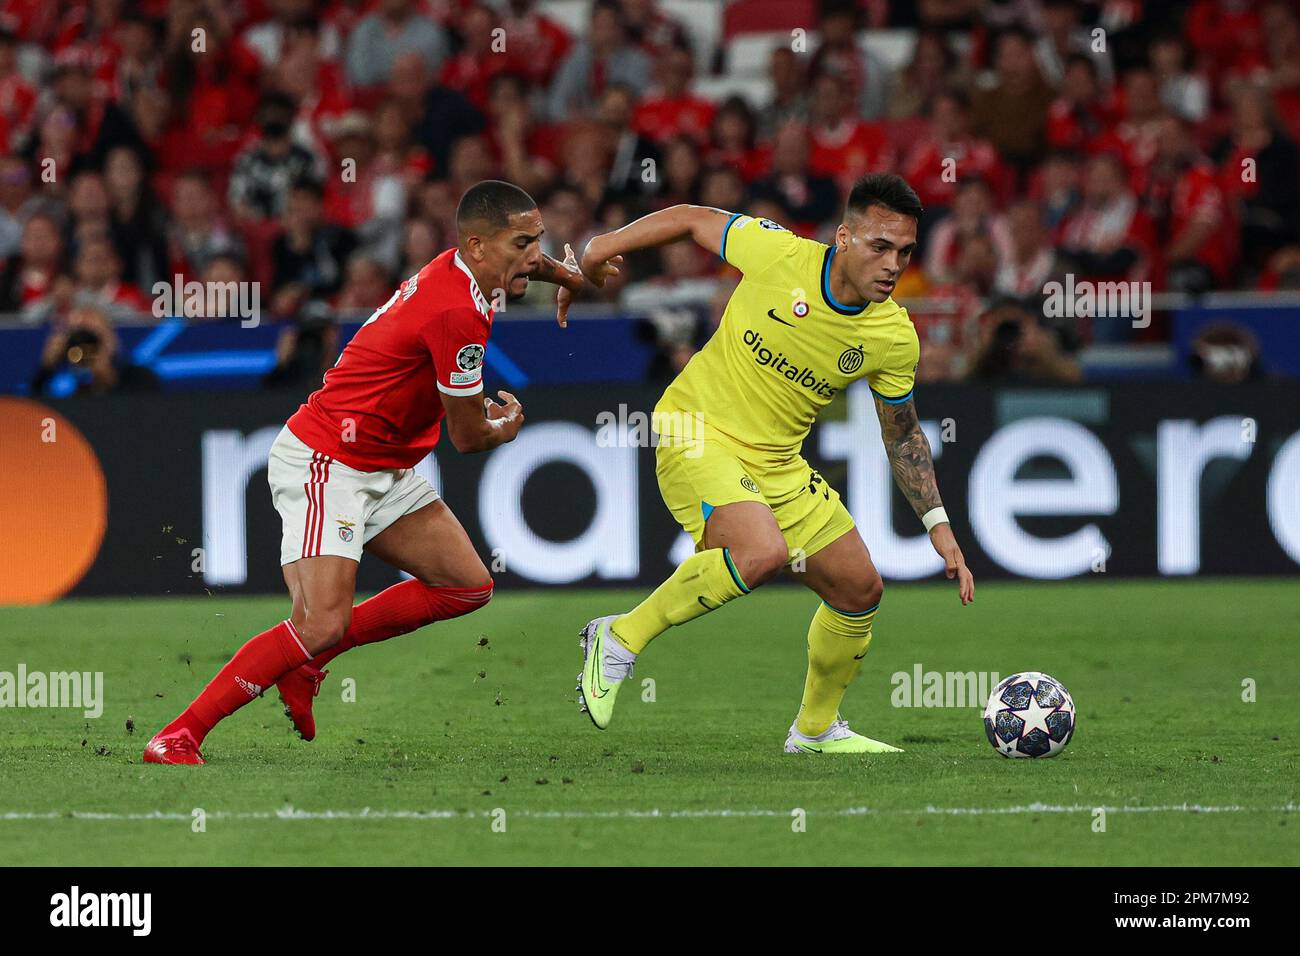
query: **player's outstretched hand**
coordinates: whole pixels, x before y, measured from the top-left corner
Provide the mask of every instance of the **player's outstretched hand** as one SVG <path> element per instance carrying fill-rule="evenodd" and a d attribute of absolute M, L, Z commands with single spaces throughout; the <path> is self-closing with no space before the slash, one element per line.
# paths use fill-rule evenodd
<path fill-rule="evenodd" d="M 623 262 L 623 256 L 618 254 L 607 259 L 602 257 L 599 250 L 599 243 L 602 237 L 598 236 L 589 242 L 584 252 L 581 262 L 581 270 L 587 280 L 597 287 L 603 287 L 608 279 L 619 274 L 619 267 Z"/>
<path fill-rule="evenodd" d="M 975 588 L 973 576 L 967 567 L 962 552 L 956 541 L 949 524 L 942 523 L 935 526 L 930 533 L 932 544 L 937 552 L 945 561 L 945 573 L 948 578 L 957 580 L 959 587 L 959 596 L 963 606 L 973 602 Z"/>
<path fill-rule="evenodd" d="M 516 419 L 524 421 L 524 406 L 521 406 L 518 399 L 508 392 L 498 392 L 497 394 L 501 401 L 500 405 L 484 396 L 484 410 L 489 421 L 512 421 Z"/>
<path fill-rule="evenodd" d="M 568 311 L 572 303 L 575 289 L 562 284 L 557 290 L 557 322 L 560 328 L 567 328 Z M 564 248 L 565 252 L 565 258 L 562 264 L 566 269 L 577 277 L 576 287 L 580 287 L 584 279 L 575 254 L 570 244 L 566 243 Z"/>

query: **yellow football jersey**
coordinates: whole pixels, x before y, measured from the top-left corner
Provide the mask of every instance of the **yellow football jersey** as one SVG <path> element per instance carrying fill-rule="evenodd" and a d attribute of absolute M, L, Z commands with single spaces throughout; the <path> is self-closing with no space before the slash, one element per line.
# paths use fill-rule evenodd
<path fill-rule="evenodd" d="M 919 339 L 906 311 L 892 300 L 851 309 L 836 302 L 828 284 L 835 247 L 800 237 L 769 220 L 734 214 L 724 230 L 720 255 L 744 274 L 729 301 L 716 332 L 669 386 L 655 409 L 655 422 L 701 421 L 707 434 L 752 451 L 761 459 L 781 460 L 797 454 L 816 417 L 832 398 L 855 380 L 865 377 L 874 393 L 887 402 L 900 403 L 911 397 L 919 354 Z"/>

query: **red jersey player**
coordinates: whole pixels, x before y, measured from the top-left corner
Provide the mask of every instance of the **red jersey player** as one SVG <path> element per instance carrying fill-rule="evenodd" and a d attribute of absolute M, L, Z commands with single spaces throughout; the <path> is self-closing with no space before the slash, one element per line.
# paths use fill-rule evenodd
<path fill-rule="evenodd" d="M 558 321 L 563 328 L 573 291 L 583 284 L 580 272 L 541 254 L 542 219 L 533 199 L 513 184 L 485 180 L 467 190 L 457 210 L 458 243 L 406 280 L 357 332 L 322 385 L 289 420 L 272 447 L 267 470 L 273 501 L 283 520 L 281 565 L 292 600 L 292 616 L 247 642 L 181 715 L 155 735 L 144 750 L 145 763 L 203 764 L 199 746 L 213 725 L 275 684 L 298 731 L 308 741 L 316 735 L 311 706 L 329 660 L 348 649 L 407 633 L 430 623 L 470 613 L 489 602 L 494 584 L 460 523 L 430 485 L 411 469 L 435 447 L 444 422 L 458 452 L 483 452 L 514 439 L 524 419 L 515 396 L 499 391 L 504 405 L 483 397 L 482 370 L 498 294 L 518 299 L 532 278 L 558 284 Z M 363 549 L 413 576 L 353 608 L 356 572 Z"/>

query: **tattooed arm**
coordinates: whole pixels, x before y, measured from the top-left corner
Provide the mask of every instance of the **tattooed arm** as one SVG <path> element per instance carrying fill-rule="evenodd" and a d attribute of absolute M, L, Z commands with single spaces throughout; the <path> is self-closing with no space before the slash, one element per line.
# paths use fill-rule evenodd
<path fill-rule="evenodd" d="M 550 283 L 575 292 L 584 284 L 583 276 L 576 266 L 576 259 L 571 267 L 567 264 L 572 260 L 566 259 L 564 263 L 543 253 L 540 264 L 530 275 L 530 279 Z M 566 253 L 571 253 L 570 247 L 566 244 Z"/>
<path fill-rule="evenodd" d="M 888 403 L 876 396 L 875 400 L 883 440 L 891 465 L 895 481 L 919 518 L 943 504 L 938 490 L 930 444 L 921 428 L 912 397 L 899 404 Z M 974 582 L 948 521 L 934 526 L 930 533 L 932 545 L 945 562 L 947 577 L 958 581 L 960 598 L 964 606 L 974 598 Z"/>
<path fill-rule="evenodd" d="M 610 266 L 621 261 L 623 254 L 688 238 L 715 254 L 720 248 L 722 237 L 733 214 L 722 209 L 685 204 L 679 204 L 646 215 L 616 230 L 595 237 L 586 245 L 581 264 L 582 271 L 593 284 L 602 287 L 607 276 L 618 274 L 618 269 Z"/>

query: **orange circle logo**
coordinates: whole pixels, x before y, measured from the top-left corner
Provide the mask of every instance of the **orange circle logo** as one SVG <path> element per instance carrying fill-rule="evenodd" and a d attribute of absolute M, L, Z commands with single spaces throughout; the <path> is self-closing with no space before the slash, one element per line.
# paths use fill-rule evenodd
<path fill-rule="evenodd" d="M 63 595 L 80 581 L 98 554 L 107 525 L 107 485 L 98 458 L 87 440 L 68 420 L 48 407 L 26 399 L 0 397 L 0 604 L 43 604 Z"/>

